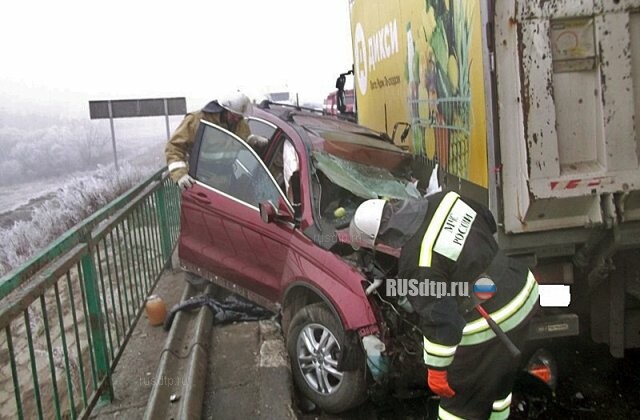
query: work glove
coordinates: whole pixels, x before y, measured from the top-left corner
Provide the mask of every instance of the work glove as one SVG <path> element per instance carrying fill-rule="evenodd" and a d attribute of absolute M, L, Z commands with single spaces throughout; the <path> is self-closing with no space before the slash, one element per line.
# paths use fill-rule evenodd
<path fill-rule="evenodd" d="M 195 184 L 195 180 L 188 174 L 184 174 L 177 182 L 177 183 L 181 190 L 183 191 L 189 188 L 194 184 Z"/>
<path fill-rule="evenodd" d="M 429 387 L 433 392 L 442 397 L 450 398 L 454 396 L 455 392 L 449 385 L 447 377 L 447 371 L 443 370 L 428 369 L 428 378 L 427 378 Z"/>
<path fill-rule="evenodd" d="M 269 141 L 268 139 L 262 136 L 254 134 L 250 134 L 247 138 L 247 142 L 251 147 L 255 149 L 260 150 L 267 146 L 267 145 Z"/>

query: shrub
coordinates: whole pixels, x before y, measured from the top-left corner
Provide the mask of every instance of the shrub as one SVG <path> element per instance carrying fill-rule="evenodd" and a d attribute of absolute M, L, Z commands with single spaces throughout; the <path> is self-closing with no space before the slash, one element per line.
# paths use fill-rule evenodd
<path fill-rule="evenodd" d="M 140 182 L 144 178 L 151 175 L 157 168 L 133 166 L 125 161 L 120 167 L 120 172 L 113 171 L 113 166 L 106 167 L 96 171 L 90 175 L 78 176 L 72 179 L 58 189 L 56 197 L 45 202 L 34 208 L 31 220 L 15 222 L 12 227 L 0 230 L 0 277 L 22 263 L 52 242 L 62 234 L 123 193 Z"/>

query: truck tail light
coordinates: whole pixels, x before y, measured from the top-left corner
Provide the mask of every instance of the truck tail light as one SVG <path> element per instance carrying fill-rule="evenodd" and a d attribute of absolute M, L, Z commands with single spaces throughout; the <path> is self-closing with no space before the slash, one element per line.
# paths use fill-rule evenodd
<path fill-rule="evenodd" d="M 529 367 L 529 373 L 537 377 L 546 383 L 549 384 L 552 375 L 551 370 L 549 367 L 543 364 L 539 364 Z"/>
<path fill-rule="evenodd" d="M 541 380 L 549 386 L 552 390 L 556 388 L 558 375 L 557 366 L 555 360 L 549 351 L 543 348 L 540 348 L 533 354 L 528 363 L 526 369 L 527 372 Z"/>

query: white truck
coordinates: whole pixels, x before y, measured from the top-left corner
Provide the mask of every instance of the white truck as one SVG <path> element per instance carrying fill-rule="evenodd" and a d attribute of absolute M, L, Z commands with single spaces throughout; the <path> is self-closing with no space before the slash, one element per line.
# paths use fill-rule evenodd
<path fill-rule="evenodd" d="M 393 139 L 414 151 L 422 163 L 417 171 L 425 180 L 436 162 L 444 185 L 488 204 L 498 219 L 500 244 L 509 254 L 527 260 L 541 284 L 560 286 L 547 288 L 555 293 L 570 290 L 571 305 L 563 310 L 546 310 L 544 321 L 534 326 L 533 334 L 541 337 L 570 336 L 589 329 L 593 340 L 609 344 L 612 356 L 623 357 L 625 349 L 640 346 L 640 0 L 350 0 L 358 122 L 391 135 L 403 132 L 397 128 L 411 125 L 406 140 Z"/>

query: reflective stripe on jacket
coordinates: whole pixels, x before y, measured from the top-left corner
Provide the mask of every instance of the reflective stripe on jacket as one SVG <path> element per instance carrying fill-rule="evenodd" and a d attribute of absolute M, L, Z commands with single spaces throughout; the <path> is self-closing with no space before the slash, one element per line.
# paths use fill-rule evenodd
<path fill-rule="evenodd" d="M 454 192 L 435 194 L 429 197 L 429 208 L 424 222 L 403 248 L 399 265 L 399 277 L 448 283 L 450 292 L 452 282 L 464 281 L 471 284 L 482 274 L 489 274 L 497 286 L 497 293 L 482 305 L 505 332 L 513 329 L 526 319 L 538 300 L 538 288 L 535 279 L 526 267 L 517 261 L 504 256 L 493 236 L 496 229 L 493 217 L 487 208 L 471 200 L 464 199 Z M 424 338 L 424 361 L 430 367 L 444 369 L 452 363 L 458 347 L 482 343 L 496 337 L 487 322 L 472 308 L 471 299 L 452 296 L 437 297 L 431 296 L 407 296 L 420 317 L 420 324 Z"/>
<path fill-rule="evenodd" d="M 498 310 L 489 314 L 491 318 L 495 321 L 504 332 L 508 332 L 517 326 L 526 319 L 535 305 L 538 299 L 538 285 L 532 273 L 528 272 L 527 281 L 519 294 L 512 299 L 509 303 Z M 490 328 L 487 322 L 483 317 L 468 323 L 467 323 L 463 330 L 463 336 L 460 345 L 471 345 L 485 342 L 495 337 L 495 333 Z"/>

